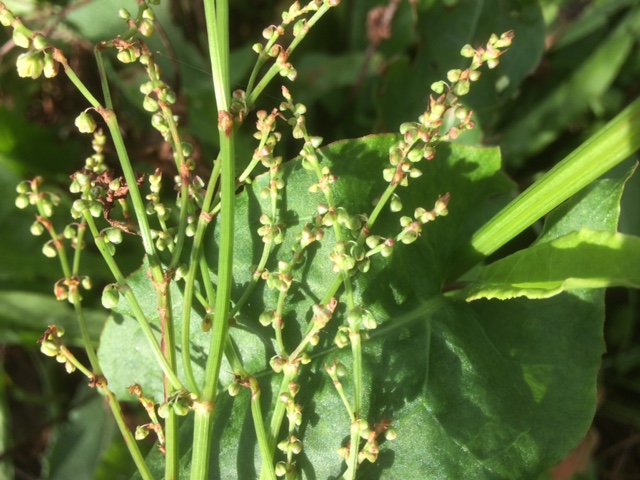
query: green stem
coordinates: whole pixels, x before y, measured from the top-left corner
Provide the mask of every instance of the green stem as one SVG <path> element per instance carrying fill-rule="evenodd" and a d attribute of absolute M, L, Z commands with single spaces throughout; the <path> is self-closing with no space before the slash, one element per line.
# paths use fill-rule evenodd
<path fill-rule="evenodd" d="M 234 306 L 230 313 L 230 317 L 234 317 L 241 309 L 249 298 L 261 277 L 260 276 L 268 260 L 271 249 L 272 242 L 267 242 L 264 246 L 261 258 L 249 284 L 238 301 Z"/>
<path fill-rule="evenodd" d="M 269 480 L 275 480 L 275 475 L 272 463 L 272 458 L 273 454 L 270 450 L 270 439 L 267 433 L 260 401 L 261 396 L 261 392 L 258 380 L 247 372 L 241 362 L 235 348 L 233 342 L 229 340 L 226 344 L 225 349 L 225 355 L 235 375 L 239 376 L 243 379 L 243 383 L 247 381 L 251 392 L 251 411 L 259 447 L 261 453 L 263 464 L 263 469 L 270 473 Z"/>
<path fill-rule="evenodd" d="M 218 280 L 214 319 L 210 347 L 205 372 L 205 384 L 198 399 L 198 407 L 195 412 L 191 480 L 204 480 L 208 477 L 213 417 L 215 406 L 215 398 L 223 352 L 227 337 L 232 281 L 235 195 L 234 137 L 233 122 L 229 112 L 230 91 L 229 83 L 228 20 L 228 0 L 217 0 L 204 2 L 214 88 L 218 112 L 218 127 L 220 143 L 221 183 L 220 246 L 218 260 Z"/>
<path fill-rule="evenodd" d="M 158 309 L 160 313 L 160 319 L 162 331 L 162 344 L 164 356 L 173 373 L 176 370 L 175 331 L 172 312 L 172 304 L 170 292 L 170 279 L 168 274 L 161 285 L 156 285 Z M 177 480 L 179 477 L 179 451 L 178 438 L 179 420 L 177 415 L 171 408 L 165 422 L 165 480 Z M 169 378 L 165 375 L 164 380 L 164 388 L 165 402 L 174 390 Z"/>
<path fill-rule="evenodd" d="M 278 63 L 274 63 L 253 90 L 247 91 L 246 100 L 247 107 L 251 107 L 256 101 L 259 96 L 281 69 L 280 65 Z M 322 5 L 307 22 L 307 28 L 302 30 L 292 41 L 287 50 L 289 56 L 305 37 L 307 33 L 331 7 L 330 2 L 325 1 Z"/>

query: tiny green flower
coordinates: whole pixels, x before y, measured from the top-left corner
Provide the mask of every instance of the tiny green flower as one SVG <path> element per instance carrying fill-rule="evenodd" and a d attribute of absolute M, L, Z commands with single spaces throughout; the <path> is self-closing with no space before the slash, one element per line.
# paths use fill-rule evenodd
<path fill-rule="evenodd" d="M 19 56 L 16 63 L 18 75 L 23 78 L 28 78 L 37 79 L 42 74 L 44 67 L 44 61 L 42 55 L 38 52 L 32 51 L 30 52 L 24 53 Z"/>
<path fill-rule="evenodd" d="M 102 294 L 102 304 L 105 308 L 109 309 L 113 309 L 118 305 L 119 299 L 119 293 L 115 285 L 111 284 L 105 287 Z"/>
<path fill-rule="evenodd" d="M 0 11 L 0 22 L 3 26 L 8 27 L 14 22 L 15 18 L 12 13 L 8 10 L 1 8 Z"/>
<path fill-rule="evenodd" d="M 42 253 L 49 258 L 53 258 L 57 256 L 57 250 L 55 246 L 53 245 L 52 241 L 48 241 L 50 242 L 45 243 L 42 248 Z"/>
<path fill-rule="evenodd" d="M 142 440 L 146 438 L 149 434 L 150 433 L 148 427 L 145 425 L 140 425 L 136 428 L 134 436 L 136 440 Z"/>
<path fill-rule="evenodd" d="M 14 29 L 12 37 L 15 44 L 20 47 L 25 48 L 25 49 L 30 47 L 31 41 L 31 40 L 28 36 L 16 29 Z"/>
<path fill-rule="evenodd" d="M 155 26 L 152 20 L 146 18 L 144 19 L 143 19 L 138 28 L 140 33 L 146 37 L 151 37 L 155 32 Z"/>
<path fill-rule="evenodd" d="M 41 50 L 45 49 L 48 45 L 48 41 L 47 40 L 42 34 L 38 33 L 33 37 L 32 43 L 33 41 L 33 47 L 37 50 Z"/>
<path fill-rule="evenodd" d="M 43 73 L 46 78 L 54 78 L 58 73 L 58 63 L 54 59 L 51 53 L 45 51 L 44 58 L 44 64 Z"/>
<path fill-rule="evenodd" d="M 81 133 L 93 133 L 96 129 L 97 125 L 91 114 L 85 111 L 84 111 L 76 118 L 74 123 Z"/>
<path fill-rule="evenodd" d="M 28 207 L 30 203 L 29 198 L 27 195 L 21 194 L 16 197 L 15 203 L 16 207 L 20 209 L 24 209 Z"/>

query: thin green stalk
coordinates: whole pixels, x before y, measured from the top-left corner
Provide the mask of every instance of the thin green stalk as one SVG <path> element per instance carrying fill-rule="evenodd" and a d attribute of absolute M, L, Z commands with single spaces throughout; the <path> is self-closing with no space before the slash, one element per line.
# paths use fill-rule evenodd
<path fill-rule="evenodd" d="M 156 286 L 162 333 L 162 346 L 163 352 L 171 371 L 176 372 L 175 330 L 172 312 L 172 305 L 170 291 L 170 279 L 167 274 L 162 284 Z M 179 419 L 177 414 L 171 409 L 169 409 L 169 414 L 165 421 L 165 480 L 177 480 L 179 476 L 179 448 L 178 439 Z M 164 381 L 164 393 L 166 402 L 169 395 L 174 391 L 173 386 L 169 379 L 165 374 Z"/>
<path fill-rule="evenodd" d="M 149 322 L 141 308 L 135 295 L 127 283 L 117 264 L 107 249 L 104 239 L 98 230 L 93 219 L 88 211 L 84 211 L 84 215 L 85 219 L 94 237 L 94 241 L 104 260 L 109 268 L 117 283 L 120 291 L 128 302 L 149 344 L 156 359 L 161 366 L 165 374 L 169 379 L 174 388 L 179 390 L 185 388 L 169 364 L 158 344 L 157 340 Z"/>
<path fill-rule="evenodd" d="M 264 422 L 264 417 L 261 406 L 261 392 L 258 380 L 246 371 L 240 360 L 233 343 L 228 340 L 225 347 L 225 355 L 228 360 L 235 375 L 241 377 L 244 381 L 248 381 L 251 392 L 251 410 L 259 448 L 260 449 L 263 466 L 272 467 L 265 470 L 271 474 L 267 476 L 269 480 L 276 480 L 275 474 L 272 463 L 273 452 L 270 451 L 270 438 L 267 432 Z"/>
<path fill-rule="evenodd" d="M 210 221 L 210 210 L 221 169 L 221 163 L 219 160 L 215 162 L 213 171 L 207 187 L 201 213 L 197 224 L 190 256 L 189 264 L 190 266 L 185 279 L 183 302 L 182 329 L 182 350 L 183 366 L 188 385 L 191 392 L 197 395 L 200 395 L 200 388 L 195 379 L 191 362 L 190 347 L 190 319 L 193 299 L 195 288 L 195 280 L 197 272 L 196 266 L 200 260 L 202 255 L 204 234 Z M 203 282 L 208 283 L 208 275 L 203 276 Z"/>
<path fill-rule="evenodd" d="M 142 455 L 135 439 L 127 425 L 119 403 L 113 392 L 111 392 L 105 382 L 105 385 L 100 384 L 98 385 L 104 392 L 119 429 L 131 456 L 133 459 L 139 473 L 143 480 L 154 480 Z"/>
<path fill-rule="evenodd" d="M 78 90 L 93 107 L 97 110 L 101 109 L 102 107 L 101 103 L 95 98 L 69 65 L 67 60 L 61 50 L 54 49 L 53 55 L 54 59 L 62 65 L 66 75 Z"/>
<path fill-rule="evenodd" d="M 462 252 L 458 261 L 450 271 L 449 280 L 453 280 L 505 244 L 563 202 L 618 164 L 640 149 L 640 99 L 637 99 L 600 130 L 570 154 L 490 220 L 474 234 L 468 246 Z"/>
<path fill-rule="evenodd" d="M 237 314 L 249 298 L 261 277 L 260 274 L 263 271 L 270 254 L 272 245 L 272 241 L 264 244 L 264 248 L 260 260 L 249 284 L 243 293 L 241 297 L 234 306 L 230 313 L 231 318 Z"/>

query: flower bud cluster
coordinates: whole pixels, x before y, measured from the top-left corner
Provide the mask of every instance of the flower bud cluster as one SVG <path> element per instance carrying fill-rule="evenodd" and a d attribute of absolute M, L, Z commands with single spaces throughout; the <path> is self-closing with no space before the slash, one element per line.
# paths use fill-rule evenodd
<path fill-rule="evenodd" d="M 58 63 L 54 58 L 56 50 L 41 33 L 34 32 L 24 26 L 21 20 L 13 15 L 4 4 L 0 2 L 0 23 L 4 26 L 13 28 L 12 38 L 16 46 L 29 50 L 19 55 L 16 62 L 17 72 L 20 77 L 36 79 L 43 75 L 47 78 L 52 78 L 56 76 L 58 72 Z"/>
<path fill-rule="evenodd" d="M 158 438 L 158 442 L 161 449 L 164 448 L 165 439 L 162 426 L 159 422 L 156 414 L 155 405 L 153 400 L 144 396 L 141 386 L 136 383 L 128 388 L 129 393 L 136 396 L 151 419 L 151 423 L 137 426 L 134 436 L 136 440 L 141 440 L 147 437 L 151 431 L 155 432 Z"/>
<path fill-rule="evenodd" d="M 271 217 L 266 214 L 262 214 L 259 220 L 262 226 L 258 229 L 258 233 L 262 238 L 263 242 L 268 243 L 272 242 L 276 244 L 280 244 L 284 239 L 284 225 L 279 223 L 275 223 Z"/>
<path fill-rule="evenodd" d="M 165 403 L 159 405 L 158 410 L 158 416 L 166 419 L 171 411 L 179 416 L 186 416 L 193 405 L 194 399 L 189 392 L 183 390 L 179 390 L 170 395 Z"/>
<path fill-rule="evenodd" d="M 50 357 L 55 357 L 57 362 L 64 363 L 67 373 L 73 373 L 77 368 L 71 360 L 72 356 L 68 349 L 63 346 L 60 339 L 65 333 L 64 328 L 58 326 L 50 325 L 43 335 L 43 336 L 39 338 L 40 347 L 40 351 L 44 354 Z"/>
<path fill-rule="evenodd" d="M 325 6 L 330 8 L 338 5 L 340 0 L 310 0 L 308 4 L 302 7 L 298 1 L 295 1 L 288 10 L 282 13 L 282 22 L 278 25 L 272 25 L 264 29 L 262 34 L 266 42 L 265 44 L 259 43 L 254 44 L 252 48 L 260 57 L 260 66 L 266 59 L 275 58 L 279 74 L 293 81 L 297 75 L 295 68 L 288 61 L 289 54 L 298 42 L 308 33 L 311 23 L 315 23 L 316 18 L 309 23 L 307 17 L 310 13 L 319 11 L 321 7 Z M 276 42 L 285 34 L 287 27 L 293 24 L 292 32 L 293 38 L 289 48 L 286 48 Z"/>
<path fill-rule="evenodd" d="M 39 176 L 30 181 L 24 181 L 19 183 L 16 188 L 17 196 L 15 202 L 16 207 L 20 209 L 24 209 L 31 205 L 37 207 L 40 220 L 41 227 L 33 226 L 31 230 L 34 235 L 38 235 L 42 233 L 45 226 L 42 220 L 47 219 L 52 217 L 55 207 L 60 204 L 60 196 L 54 193 L 40 190 L 39 188 L 43 181 L 42 177 Z"/>
<path fill-rule="evenodd" d="M 298 455 L 302 450 L 303 446 L 301 441 L 295 436 L 295 431 L 302 423 L 302 406 L 294 401 L 300 389 L 300 385 L 294 382 L 290 382 L 287 387 L 287 391 L 281 393 L 279 400 L 285 404 L 287 420 L 289 425 L 288 432 L 288 437 L 278 443 L 278 449 L 286 454 L 286 461 L 281 461 L 276 464 L 276 475 L 281 476 L 288 474 L 292 475 L 296 473 L 296 468 L 294 459 L 294 455 Z"/>
<path fill-rule="evenodd" d="M 56 299 L 60 301 L 67 300 L 72 304 L 76 304 L 74 303 L 83 299 L 79 293 L 79 286 L 86 290 L 90 290 L 92 287 L 92 283 L 90 277 L 86 276 L 82 276 L 80 277 L 75 277 L 60 279 L 54 285 L 54 292 Z"/>
<path fill-rule="evenodd" d="M 423 159 L 430 160 L 435 157 L 435 147 L 439 142 L 454 140 L 463 132 L 473 128 L 472 113 L 461 103 L 460 98 L 468 93 L 472 83 L 480 78 L 479 68 L 486 62 L 490 69 L 498 65 L 500 56 L 511 43 L 513 32 L 507 32 L 498 37 L 493 34 L 485 48 L 474 49 L 468 44 L 461 51 L 462 56 L 472 58 L 470 67 L 464 70 L 458 69 L 450 70 L 447 74 L 448 83 L 444 81 L 434 82 L 431 87 L 438 97 L 431 96 L 428 107 L 418 122 L 406 122 L 399 127 L 403 139 L 391 148 L 389 154 L 390 167 L 383 171 L 383 178 L 392 185 L 408 186 L 409 178 L 417 178 L 423 174 L 415 165 Z M 446 120 L 451 117 L 457 124 L 442 131 Z"/>
<path fill-rule="evenodd" d="M 329 256 L 333 263 L 332 270 L 337 273 L 344 272 L 342 273 L 354 274 L 359 271 L 366 273 L 370 267 L 370 260 L 366 255 L 366 251 L 363 246 L 359 245 L 355 240 L 347 241 L 337 242 Z"/>
<path fill-rule="evenodd" d="M 72 207 L 72 217 L 79 218 L 85 208 L 93 208 L 92 215 L 96 217 L 101 215 L 102 211 L 102 205 L 95 199 L 104 197 L 105 193 L 105 185 L 96 183 L 96 179 L 107 171 L 107 167 L 103 151 L 106 143 L 106 137 L 100 128 L 94 132 L 92 142 L 93 154 L 85 159 L 85 164 L 84 169 L 71 176 L 72 182 L 69 189 L 71 193 L 75 194 L 80 193 L 81 197 L 84 201 L 76 205 L 77 208 Z M 115 190 L 121 187 L 115 183 L 110 186 Z"/>
<path fill-rule="evenodd" d="M 385 439 L 391 441 L 397 438 L 397 432 L 388 420 L 384 419 L 379 423 L 374 425 L 372 430 L 367 423 L 360 418 L 358 425 L 361 438 L 367 441 L 358 455 L 358 460 L 361 464 L 365 459 L 372 463 L 373 463 L 377 460 L 379 452 L 379 436 L 383 434 Z"/>
<path fill-rule="evenodd" d="M 341 325 L 338 330 L 334 338 L 334 342 L 337 347 L 341 349 L 346 347 L 350 344 L 352 335 L 356 335 L 363 334 L 367 339 L 368 335 L 366 331 L 376 329 L 378 325 L 377 321 L 371 311 L 364 307 L 360 306 L 357 306 L 348 312 L 346 320 L 346 325 Z M 360 331 L 364 328 L 365 332 Z"/>
<path fill-rule="evenodd" d="M 293 33 L 294 37 L 304 34 L 308 29 L 305 18 L 299 18 L 311 12 L 317 11 L 322 4 L 322 0 L 311 0 L 306 6 L 302 7 L 299 1 L 296 0 L 287 11 L 284 11 L 281 16 L 282 20 L 281 24 L 269 26 L 263 30 L 262 35 L 267 42 L 265 46 L 261 43 L 253 44 L 253 50 L 260 55 L 276 56 L 270 53 L 272 47 L 276 46 L 281 49 L 280 45 L 276 45 L 276 41 L 285 34 L 286 28 L 294 22 Z"/>
<path fill-rule="evenodd" d="M 156 29 L 154 21 L 155 19 L 155 15 L 152 9 L 147 6 L 147 4 L 159 5 L 159 0 L 153 0 L 155 1 L 139 2 L 139 9 L 136 17 L 134 18 L 126 8 L 119 9 L 119 17 L 127 23 L 129 30 L 119 37 L 123 38 L 130 39 L 137 33 L 139 33 L 146 37 L 152 37 Z M 118 59 L 124 63 L 129 63 L 137 58 L 137 57 L 130 61 L 126 61 L 120 58 L 121 51 L 126 51 L 124 49 L 120 51 L 119 50 Z"/>

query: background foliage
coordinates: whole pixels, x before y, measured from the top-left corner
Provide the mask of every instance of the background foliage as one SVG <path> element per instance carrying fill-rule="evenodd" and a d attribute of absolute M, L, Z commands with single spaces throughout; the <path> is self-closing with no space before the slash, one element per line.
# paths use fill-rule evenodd
<path fill-rule="evenodd" d="M 329 141 L 397 130 L 400 123 L 418 116 L 424 109 L 429 85 L 460 64 L 459 49 L 464 43 L 478 44 L 491 33 L 514 29 L 517 39 L 498 71 L 484 74 L 483 80 L 468 98 L 480 128 L 460 139 L 462 143 L 500 146 L 504 171 L 521 187 L 525 187 L 634 99 L 640 89 L 640 4 L 633 0 L 559 0 L 483 2 L 472 0 L 424 0 L 399 2 L 390 27 L 391 36 L 377 43 L 366 16 L 375 5 L 387 5 L 384 1 L 346 0 L 316 27 L 293 59 L 300 76 L 292 90 L 295 99 L 308 105 L 308 129 Z M 73 119 L 85 105 L 62 76 L 50 81 L 26 82 L 15 75 L 16 52 L 4 31 L 0 31 L 0 224 L 4 242 L 0 254 L 0 341 L 2 348 L 0 386 L 0 478 L 69 478 L 69 472 L 83 472 L 86 478 L 128 478 L 132 467 L 110 418 L 95 393 L 38 354 L 36 340 L 49 323 L 65 325 L 69 342 L 75 341 L 73 312 L 52 298 L 51 287 L 60 276 L 55 262 L 38 255 L 42 242 L 28 233 L 32 219 L 14 209 L 15 184 L 38 173 L 64 190 L 70 173 L 80 167 L 87 142 L 72 129 Z M 639 308 L 637 291 L 618 288 L 607 291 L 605 334 L 607 353 L 601 369 L 598 413 L 579 451 L 549 476 L 560 479 L 579 471 L 588 478 L 625 478 L 640 474 L 640 379 Z M 210 119 L 215 117 L 199 2 L 165 1 L 156 12 L 166 40 L 150 46 L 161 54 L 164 70 L 180 93 L 179 104 L 188 116 L 187 125 L 200 157 L 200 174 L 208 174 L 207 160 L 216 153 L 216 140 L 211 136 Z M 97 92 L 99 90 L 90 43 L 116 35 L 122 25 L 115 12 L 119 6 L 131 7 L 131 1 L 26 2 L 5 2 L 36 29 L 50 32 Z M 110 80 L 119 87 L 116 101 L 138 169 L 152 171 L 158 166 L 170 174 L 170 160 L 159 139 L 150 129 L 137 95 L 141 73 L 113 61 L 109 70 Z M 232 3 L 232 84 L 241 88 L 254 59 L 250 48 L 263 27 L 273 22 L 285 4 L 271 0 L 245 0 Z M 598 222 L 589 216 L 626 182 L 620 214 L 619 231 L 640 235 L 640 182 L 637 175 L 625 181 L 632 168 L 632 159 L 567 207 L 575 210 L 567 217 Z M 580 325 L 594 312 L 581 311 L 580 300 L 574 300 L 576 318 L 558 338 L 572 338 L 576 343 L 545 346 L 555 362 L 577 355 L 580 348 L 601 348 L 602 338 L 582 338 Z M 468 338 L 470 362 L 482 369 L 483 345 L 475 341 L 474 331 L 459 332 L 445 321 L 433 335 Z M 497 321 L 491 328 L 510 334 L 510 349 L 536 334 L 522 329 L 529 313 L 524 303 L 518 324 Z M 381 356 L 389 342 L 404 342 L 399 351 L 416 352 L 426 331 L 412 331 L 407 336 L 371 343 Z M 542 230 L 549 240 L 559 235 L 548 222 L 523 234 L 498 254 L 502 255 L 529 244 Z M 500 319 L 499 304 L 481 301 L 456 315 Z M 98 288 L 109 277 L 96 256 L 87 250 L 83 266 Z M 421 387 L 415 378 L 397 378 L 406 398 L 416 400 Z M 109 321 L 104 338 L 122 338 L 127 322 Z M 96 342 L 106 321 L 106 314 L 97 309 L 90 318 Z M 248 133 L 238 141 L 238 159 L 249 159 L 252 146 Z M 138 266 L 139 252 L 130 245 L 127 266 L 132 273 Z M 513 185 L 501 176 L 496 182 L 496 194 L 509 194 Z M 548 309 L 550 319 L 559 299 L 550 299 L 535 308 Z M 448 470 L 443 476 L 472 478 L 475 472 Z M 466 386 L 477 395 L 489 395 L 482 383 Z M 261 101 L 270 104 L 280 95 L 275 86 Z M 285 158 L 295 157 L 295 146 L 284 144 Z M 440 287 L 426 284 L 412 287 L 426 292 Z M 113 365 L 114 371 L 130 371 L 137 366 Z M 417 435 L 424 435 L 430 426 L 414 425 Z M 581 382 L 570 373 L 558 382 Z M 140 413 L 132 407 L 130 421 L 136 423 Z M 377 161 L 374 154 L 360 156 L 361 161 Z M 445 186 L 424 185 L 441 194 Z M 320 396 L 317 402 L 332 402 L 331 395 Z M 424 438 L 437 447 L 438 439 L 432 435 Z M 503 201 L 498 199 L 484 214 L 494 210 Z M 443 386 L 452 372 L 441 372 Z M 567 397 L 567 416 L 575 413 Z M 407 360 L 390 356 L 390 364 Z M 495 375 L 509 375 L 506 371 L 495 369 Z M 364 142 L 364 151 L 377 148 Z M 101 355 L 112 345 L 105 341 Z M 332 472 L 316 472 L 323 479 Z M 483 164 L 490 165 L 489 150 Z"/>

